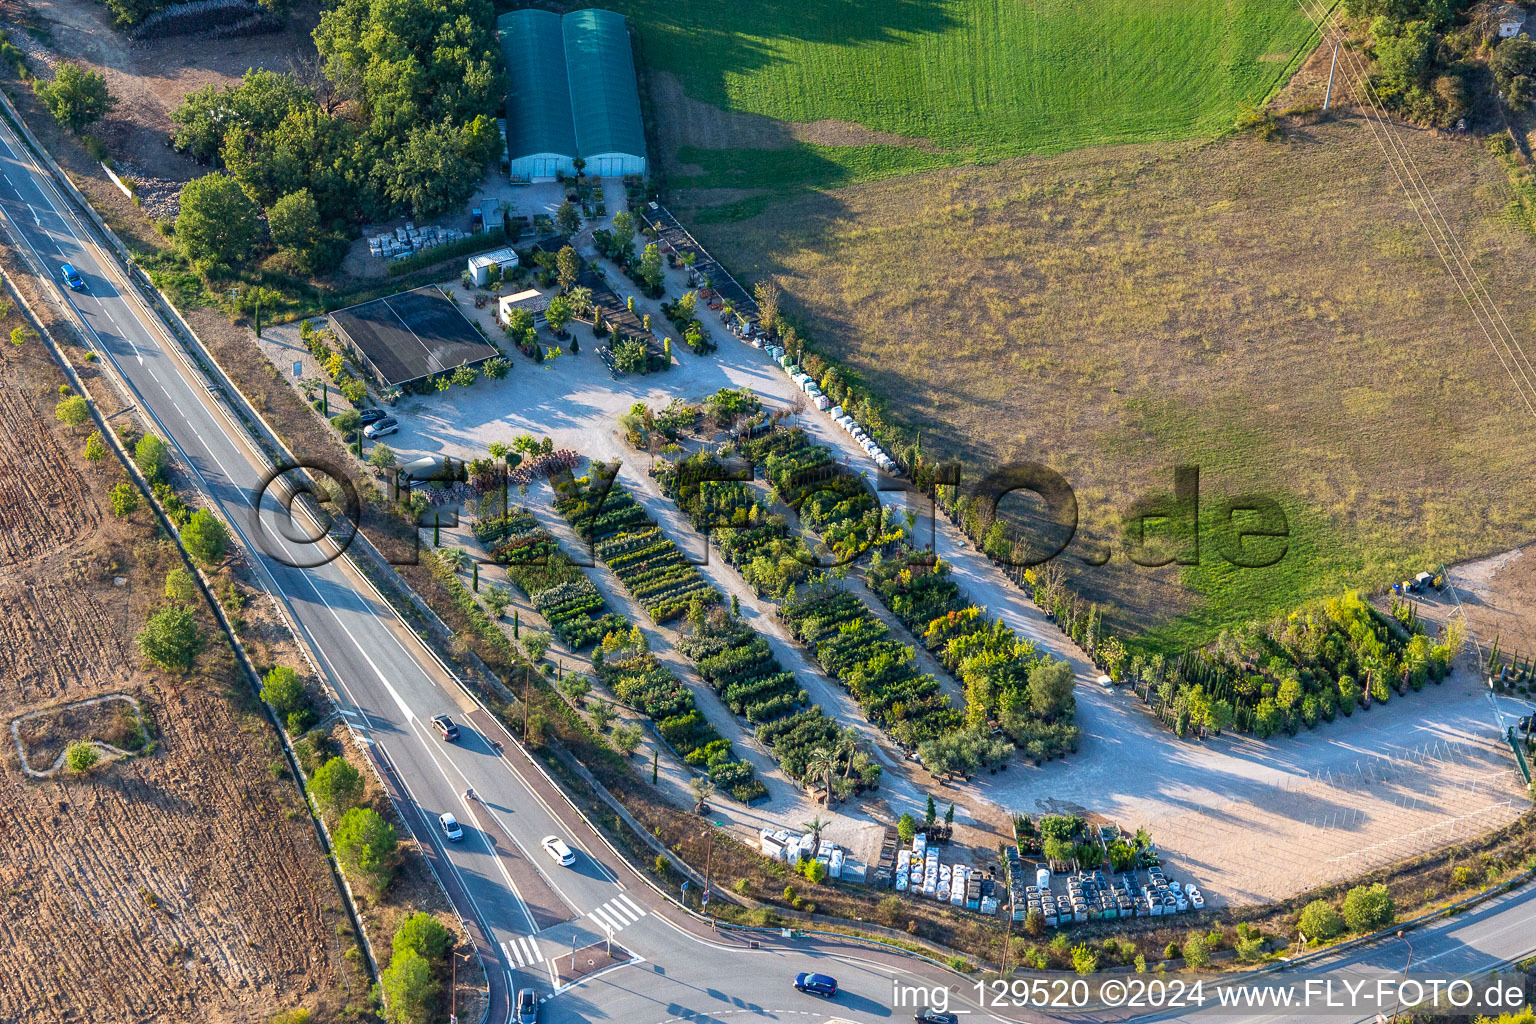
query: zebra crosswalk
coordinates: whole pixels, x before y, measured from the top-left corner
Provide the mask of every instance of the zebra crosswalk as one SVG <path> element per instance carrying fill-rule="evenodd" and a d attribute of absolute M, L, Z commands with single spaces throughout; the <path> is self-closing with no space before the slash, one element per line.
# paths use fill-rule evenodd
<path fill-rule="evenodd" d="M 586 917 L 599 925 L 600 930 L 610 933 L 615 933 L 636 922 L 646 914 L 642 907 L 626 894 L 621 894 L 591 911 Z"/>
<path fill-rule="evenodd" d="M 537 963 L 545 963 L 545 958 L 536 941 L 532 936 L 519 936 L 507 941 L 503 941 L 501 945 L 509 961 L 520 968 L 530 967 Z"/>

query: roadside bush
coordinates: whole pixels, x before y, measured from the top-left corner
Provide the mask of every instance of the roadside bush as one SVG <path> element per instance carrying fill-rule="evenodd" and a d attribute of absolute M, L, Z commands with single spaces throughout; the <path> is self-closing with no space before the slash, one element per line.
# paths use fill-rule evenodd
<path fill-rule="evenodd" d="M 119 518 L 125 518 L 133 513 L 138 508 L 139 500 L 139 492 L 132 484 L 125 482 L 120 482 L 111 489 L 109 496 L 112 509 L 115 516 Z"/>
<path fill-rule="evenodd" d="M 87 440 L 84 450 L 84 458 L 90 461 L 100 461 L 107 456 L 108 450 L 99 431 L 93 431 Z"/>
<path fill-rule="evenodd" d="M 363 794 L 363 783 L 360 773 L 343 758 L 338 756 L 328 760 L 315 771 L 310 782 L 311 792 L 321 809 L 333 814 L 346 812 L 359 802 Z"/>
<path fill-rule="evenodd" d="M 1080 975 L 1089 975 L 1095 972 L 1098 966 L 1098 954 L 1090 947 L 1080 943 L 1072 949 L 1072 961 L 1075 972 Z"/>
<path fill-rule="evenodd" d="M 68 426 L 76 427 L 85 423 L 89 417 L 89 408 L 84 398 L 77 395 L 71 395 L 61 399 L 56 405 L 55 413 L 58 420 Z"/>
<path fill-rule="evenodd" d="M 198 590 L 196 582 L 190 573 L 183 567 L 178 567 L 167 573 L 164 590 L 165 596 L 170 600 L 182 605 L 193 605 L 198 599 Z"/>
<path fill-rule="evenodd" d="M 175 244 L 182 255 L 200 270 L 207 271 L 215 266 L 234 264 L 244 260 L 257 240 L 259 226 L 256 216 L 256 207 L 233 178 L 220 173 L 213 173 L 188 182 L 182 190 L 180 211 L 175 223 Z"/>
<path fill-rule="evenodd" d="M 105 76 L 72 61 L 59 63 L 54 79 L 48 83 L 37 83 L 35 92 L 59 124 L 77 134 L 102 117 L 116 105 L 116 101 L 109 93 Z"/>
<path fill-rule="evenodd" d="M 380 985 L 385 997 L 385 1015 L 390 1024 L 419 1024 L 428 1020 L 440 985 L 429 962 L 410 949 L 393 955 L 389 965 L 380 975 Z"/>
<path fill-rule="evenodd" d="M 1395 904 L 1384 883 L 1377 883 L 1368 887 L 1358 886 L 1349 890 L 1343 902 L 1343 918 L 1350 930 L 1356 932 L 1368 932 L 1382 928 L 1392 923 L 1396 915 Z"/>
<path fill-rule="evenodd" d="M 429 961 L 441 961 L 453 943 L 453 935 L 443 924 L 427 913 L 418 911 L 405 919 L 397 929 L 392 939 L 393 955 L 398 956 L 404 951 L 409 950 Z"/>
<path fill-rule="evenodd" d="M 66 751 L 65 758 L 65 766 L 72 773 L 84 773 L 98 763 L 100 755 L 98 748 L 92 743 L 85 741 L 77 741 L 70 744 Z"/>
<path fill-rule="evenodd" d="M 1310 939 L 1329 940 L 1344 932 L 1345 923 L 1343 918 L 1330 902 L 1322 900 L 1316 900 L 1306 906 L 1299 915 L 1298 924 L 1300 931 Z"/>
<path fill-rule="evenodd" d="M 184 607 L 166 607 L 152 614 L 136 638 L 136 644 L 147 659 L 166 670 L 180 672 L 189 671 L 204 645 L 205 639 L 192 612 Z"/>
<path fill-rule="evenodd" d="M 164 482 L 164 470 L 169 461 L 169 447 L 157 435 L 147 434 L 139 439 L 134 451 L 134 462 L 141 474 L 152 483 Z"/>
<path fill-rule="evenodd" d="M 1210 953 L 1206 937 L 1198 932 L 1192 932 L 1187 936 L 1183 949 L 1183 957 L 1186 965 L 1195 968 L 1202 968 L 1210 964 Z"/>
<path fill-rule="evenodd" d="M 227 550 L 229 535 L 222 521 L 205 509 L 198 509 L 191 517 L 181 531 L 181 538 L 188 552 L 194 560 L 206 566 L 216 563 L 223 558 Z"/>
<path fill-rule="evenodd" d="M 336 854 L 345 867 L 367 879 L 380 892 L 387 888 L 395 867 L 398 841 L 394 828 L 371 808 L 354 807 L 343 815 L 334 833 Z"/>
<path fill-rule="evenodd" d="M 305 703 L 305 695 L 302 683 L 295 671 L 289 667 L 279 665 L 268 671 L 264 676 L 260 694 L 262 700 L 273 707 L 285 717 L 291 713 L 304 707 Z"/>
<path fill-rule="evenodd" d="M 1237 959 L 1244 963 L 1256 963 L 1264 958 L 1264 940 L 1260 935 L 1255 937 L 1239 940 L 1235 947 Z"/>

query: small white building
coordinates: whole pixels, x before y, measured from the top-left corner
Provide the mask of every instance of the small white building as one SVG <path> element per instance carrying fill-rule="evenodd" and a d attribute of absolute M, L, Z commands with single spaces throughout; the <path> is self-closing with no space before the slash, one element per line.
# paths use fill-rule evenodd
<path fill-rule="evenodd" d="M 500 297 L 498 301 L 497 314 L 498 322 L 505 325 L 512 309 L 525 309 L 534 315 L 535 323 L 543 319 L 550 302 L 549 298 L 536 289 L 529 289 L 515 294 Z"/>
<path fill-rule="evenodd" d="M 1498 38 L 1510 38 L 1520 34 L 1527 20 L 1527 11 L 1519 5 L 1510 4 L 1498 10 Z"/>
<path fill-rule="evenodd" d="M 518 266 L 519 259 L 515 251 L 509 247 L 488 253 L 469 257 L 467 264 L 467 271 L 476 286 L 487 285 L 489 268 L 493 265 L 499 267 L 499 273 L 502 277 L 510 270 Z"/>

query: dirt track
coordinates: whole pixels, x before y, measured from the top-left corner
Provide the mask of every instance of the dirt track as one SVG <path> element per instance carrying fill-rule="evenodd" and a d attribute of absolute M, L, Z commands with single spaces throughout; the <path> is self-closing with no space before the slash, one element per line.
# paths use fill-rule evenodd
<path fill-rule="evenodd" d="M 87 463 L 80 456 L 86 433 L 59 426 L 51 414 L 62 378 L 35 338 L 19 349 L 6 345 L 0 359 L 0 686 L 7 735 L 0 766 L 0 960 L 9 968 L 0 992 L 0 1020 L 42 1024 L 59 1021 L 263 1021 L 276 1011 L 301 1005 L 331 1013 L 363 992 L 342 956 L 353 940 L 339 933 L 340 899 L 291 781 L 274 771 L 283 765 L 273 736 L 226 650 L 214 642 L 188 678 L 174 681 L 144 668 L 132 639 L 147 611 L 163 602 L 164 573 L 177 563 L 142 509 L 128 522 L 106 513 L 106 491 L 124 475 L 116 462 Z M 81 778 L 65 772 L 47 781 L 24 780 L 8 723 L 28 711 L 114 692 L 131 693 L 143 706 L 153 745 L 149 754 L 117 761 Z M 50 751 L 77 737 L 36 737 Z M 68 723 L 79 719 L 60 714 L 43 720 Z M 13 316 L 0 325 L 7 332 L 20 321 Z"/>

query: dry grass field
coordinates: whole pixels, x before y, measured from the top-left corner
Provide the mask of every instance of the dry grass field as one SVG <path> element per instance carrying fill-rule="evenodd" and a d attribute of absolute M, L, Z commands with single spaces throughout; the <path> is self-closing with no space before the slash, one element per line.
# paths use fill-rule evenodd
<path fill-rule="evenodd" d="M 0 986 L 0 1020 L 37 1024 L 60 1021 L 265 1021 L 274 1012 L 301 1004 L 330 1013 L 366 993 L 366 980 L 343 956 L 352 947 L 340 898 L 292 781 L 274 769 L 283 764 L 275 739 L 225 646 L 213 641 L 188 676 L 174 679 L 144 666 L 132 639 L 149 609 L 163 603 L 164 573 L 179 563 L 142 508 L 128 521 L 113 518 L 105 493 L 124 473 L 114 460 L 88 464 L 80 456 L 87 432 L 59 426 L 52 415 L 62 377 L 35 336 L 19 349 L 6 344 L 0 355 L 0 504 L 5 516 L 0 558 L 0 695 L 5 731 L 0 773 L 0 955 L 9 979 Z M 62 771 L 44 781 L 24 777 L 15 741 L 25 744 L 32 767 L 47 767 L 74 738 L 128 739 L 108 706 L 80 706 L 82 700 L 109 693 L 128 693 L 140 702 L 148 728 L 149 753 L 104 764 L 84 776 Z M 11 730 L 11 722 L 34 710 L 42 713 Z M 6 334 L 21 322 L 13 315 L 2 324 Z"/>
<path fill-rule="evenodd" d="M 697 223 L 704 242 L 750 276 L 781 274 L 793 311 L 821 344 L 859 371 L 933 449 L 964 458 L 972 475 L 1014 458 L 1045 462 L 1064 473 L 1078 491 L 1083 527 L 1066 560 L 1085 594 L 1108 602 L 1111 621 L 1147 630 L 1152 645 L 1169 649 L 1208 639 L 1226 623 L 1272 612 L 1350 584 L 1375 585 L 1426 565 L 1508 548 L 1536 531 L 1529 417 L 1417 222 L 1364 121 L 1349 118 L 1289 127 L 1282 142 L 1247 137 L 1094 149 L 890 180 L 777 202 L 745 222 Z M 1223 494 L 1267 492 L 1287 511 L 1292 535 L 1284 558 L 1271 569 L 1236 571 L 1219 563 L 1207 542 L 1198 568 L 1150 570 L 1130 564 L 1119 549 L 1103 568 L 1074 557 L 1117 535 L 1119 512 L 1137 495 L 1170 487 L 1176 464 L 1200 466 L 1204 519 Z M 1508 182 L 1475 141 L 1402 128 L 1397 131 L 1515 333 L 1529 337 L 1536 319 L 1528 294 L 1536 245 L 1505 217 Z"/>

